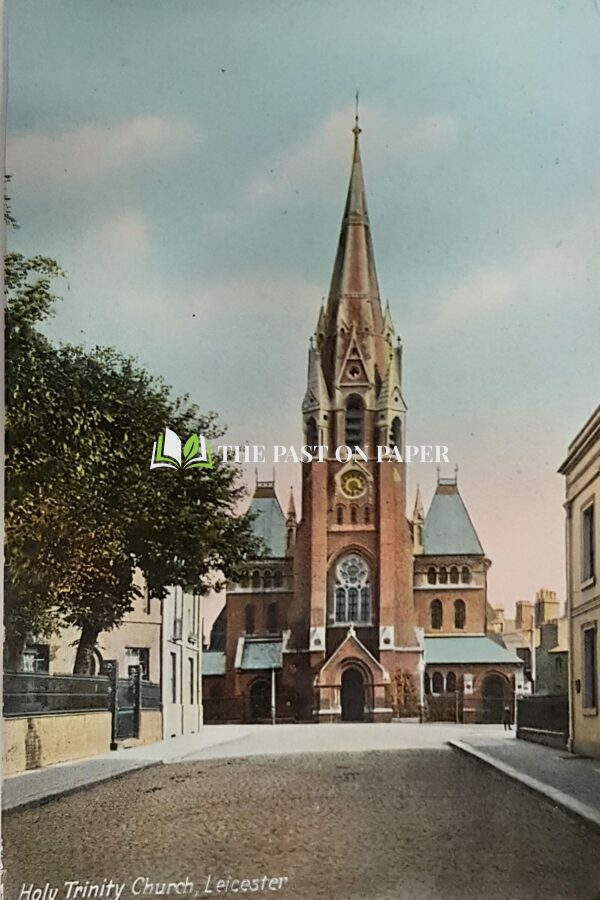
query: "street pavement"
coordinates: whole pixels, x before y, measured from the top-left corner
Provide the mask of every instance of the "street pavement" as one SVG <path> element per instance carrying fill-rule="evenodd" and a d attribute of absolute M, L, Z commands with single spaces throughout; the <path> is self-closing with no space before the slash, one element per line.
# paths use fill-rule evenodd
<path fill-rule="evenodd" d="M 198 758 L 145 768 L 38 806 L 6 813 L 3 822 L 7 900 L 26 900 L 21 888 L 59 887 L 58 900 L 65 900 L 64 881 L 81 880 L 106 885 L 109 878 L 117 885 L 103 900 L 115 900 L 119 885 L 125 886 L 119 900 L 152 896 L 143 888 L 169 881 L 193 883 L 193 897 L 214 897 L 218 879 L 259 879 L 255 885 L 274 883 L 282 888 L 259 893 L 277 893 L 287 900 L 522 900 L 591 900 L 600 896 L 600 835 L 486 766 L 446 746 L 447 729 L 400 725 L 405 748 L 361 749 L 361 743 L 394 741 L 385 728 L 377 738 L 362 736 L 374 726 L 339 726 L 297 727 L 295 736 L 285 727 L 249 732 L 230 743 L 190 751 Z M 230 881 L 219 896 L 238 897 L 239 881 Z M 265 753 L 268 742 L 280 745 L 278 755 Z"/>
<path fill-rule="evenodd" d="M 252 725 L 218 725 L 204 726 L 200 733 L 165 740 L 155 744 L 109 752 L 87 760 L 77 761 L 30 771 L 7 778 L 3 783 L 2 804 L 4 809 L 10 809 L 52 798 L 131 771 L 160 763 L 169 764 L 186 760 L 220 758 L 283 753 L 378 750 L 443 746 L 450 739 L 458 739 L 467 735 L 484 738 L 506 735 L 498 726 L 466 726 L 446 724 L 381 723 L 368 725 L 340 724 L 333 727 L 312 724 L 276 726 Z"/>

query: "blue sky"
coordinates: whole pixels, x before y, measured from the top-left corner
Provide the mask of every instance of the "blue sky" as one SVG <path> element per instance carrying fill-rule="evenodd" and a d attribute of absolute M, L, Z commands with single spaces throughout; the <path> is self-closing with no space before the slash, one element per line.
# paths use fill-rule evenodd
<path fill-rule="evenodd" d="M 508 607 L 544 586 L 563 592 L 563 484 L 556 472 L 571 438 L 598 402 L 600 114 L 600 13 L 594 0 L 394 2 L 184 2 L 180 0 L 14 0 L 8 4 L 9 46 L 8 160 L 13 207 L 22 228 L 8 236 L 12 249 L 55 256 L 69 275 L 50 333 L 58 339 L 118 346 L 222 417 L 233 441 L 299 443 L 308 340 L 329 281 L 349 171 L 354 91 L 360 87 L 363 156 L 380 285 L 403 339 L 409 441 L 447 444 L 460 469 L 459 485 L 490 559 L 490 600 Z M 410 488 L 420 481 L 427 501 L 435 484 L 435 467 L 413 467 Z M 299 473 L 290 467 L 276 474 L 283 498 Z"/>

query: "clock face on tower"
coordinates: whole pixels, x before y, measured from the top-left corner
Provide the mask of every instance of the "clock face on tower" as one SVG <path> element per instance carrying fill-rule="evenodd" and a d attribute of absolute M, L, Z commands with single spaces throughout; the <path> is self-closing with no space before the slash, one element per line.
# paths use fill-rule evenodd
<path fill-rule="evenodd" d="M 365 475 L 358 470 L 352 470 L 345 472 L 341 477 L 341 487 L 343 492 L 348 498 L 355 499 L 362 496 L 366 492 L 367 486 L 367 481 Z"/>

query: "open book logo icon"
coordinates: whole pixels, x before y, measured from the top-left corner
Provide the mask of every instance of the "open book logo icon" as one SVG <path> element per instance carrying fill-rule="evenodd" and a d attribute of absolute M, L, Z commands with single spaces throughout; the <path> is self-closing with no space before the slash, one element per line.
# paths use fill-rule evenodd
<path fill-rule="evenodd" d="M 150 469 L 161 468 L 185 469 L 196 468 L 213 468 L 213 463 L 210 444 L 202 435 L 192 434 L 182 447 L 181 438 L 173 431 L 166 426 L 164 433 L 158 436 L 153 446 Z"/>

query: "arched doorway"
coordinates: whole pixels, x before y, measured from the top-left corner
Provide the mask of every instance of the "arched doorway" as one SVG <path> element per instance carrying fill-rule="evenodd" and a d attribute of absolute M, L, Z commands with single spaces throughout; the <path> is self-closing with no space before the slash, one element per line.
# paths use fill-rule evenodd
<path fill-rule="evenodd" d="M 365 693 L 365 687 L 363 675 L 359 669 L 355 667 L 349 667 L 343 672 L 341 682 L 341 705 L 342 709 L 341 714 L 342 721 L 364 721 Z"/>
<path fill-rule="evenodd" d="M 484 680 L 482 690 L 482 721 L 487 724 L 498 723 L 502 723 L 503 710 L 505 703 L 505 681 L 501 676 L 494 674 L 489 674 Z"/>
<path fill-rule="evenodd" d="M 263 680 L 258 680 L 253 683 L 250 689 L 250 714 L 252 720 L 268 720 L 271 715 L 271 692 L 269 684 Z"/>

